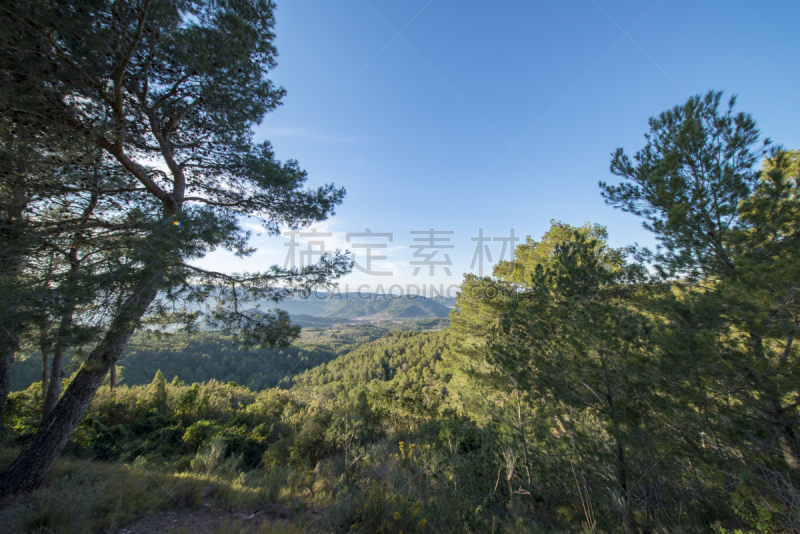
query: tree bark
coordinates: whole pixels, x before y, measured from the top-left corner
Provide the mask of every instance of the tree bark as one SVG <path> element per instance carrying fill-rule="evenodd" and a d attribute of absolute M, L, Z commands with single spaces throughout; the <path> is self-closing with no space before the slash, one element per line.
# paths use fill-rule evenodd
<path fill-rule="evenodd" d="M 45 422 L 40 427 L 31 441 L 14 461 L 0 480 L 0 499 L 12 494 L 35 489 L 42 484 L 47 473 L 87 411 L 90 403 L 108 371 L 116 362 L 143 315 L 156 296 L 161 274 L 143 284 L 140 289 L 129 296 L 115 317 L 103 339 L 88 357 L 65 393 Z"/>
<path fill-rule="evenodd" d="M 785 409 L 779 401 L 773 399 L 771 413 L 778 436 L 782 455 L 785 462 L 794 475 L 800 475 L 800 455 L 798 451 L 796 435 L 792 424 L 785 416 Z"/>
<path fill-rule="evenodd" d="M 46 343 L 42 342 L 41 346 L 42 364 L 42 398 L 44 399 L 46 396 L 48 388 L 49 374 L 48 364 L 49 362 L 49 349 Z"/>
<path fill-rule="evenodd" d="M 43 404 L 41 424 L 45 424 L 44 423 L 52 412 L 58 402 L 61 392 L 62 381 L 64 376 L 64 358 L 66 350 L 74 315 L 75 303 L 74 297 L 71 297 L 65 308 L 62 312 L 58 330 L 55 337 L 54 350 L 52 364 L 51 378 Z M 77 261 L 72 264 L 71 270 L 70 283 L 74 282 L 74 277 L 77 276 L 78 265 Z"/>
<path fill-rule="evenodd" d="M 54 341 L 54 350 L 51 379 L 43 405 L 41 424 L 45 422 L 56 405 L 60 396 L 63 377 L 64 356 L 67 348 L 73 323 L 77 297 L 72 292 L 79 283 L 78 278 L 81 265 L 79 254 L 84 239 L 82 233 L 78 232 L 73 235 L 73 242 L 67 257 L 70 263 L 70 271 L 64 286 L 67 290 L 68 298 L 62 311 L 58 329 Z M 84 209 L 82 219 L 85 223 L 97 206 L 97 194 L 93 193 L 89 205 Z"/>
<path fill-rule="evenodd" d="M 2 423 L 5 410 L 6 401 L 11 387 L 11 368 L 14 357 L 14 350 L 6 346 L 0 355 L 0 430 L 2 427 Z"/>
<path fill-rule="evenodd" d="M 758 388 L 762 390 L 767 404 L 762 410 L 766 413 L 777 435 L 780 446 L 780 453 L 787 466 L 795 476 L 800 476 L 800 453 L 792 421 L 786 417 L 786 410 L 782 403 L 779 389 L 774 382 L 771 377 L 762 373 L 756 377 Z M 762 337 L 759 334 L 749 333 L 756 359 L 765 359 Z M 783 365 L 788 357 L 791 350 L 793 337 L 789 336 L 780 365 Z"/>
<path fill-rule="evenodd" d="M 63 367 L 63 362 L 65 351 L 64 347 L 57 347 L 53 355 L 51 377 L 43 403 L 41 420 L 40 425 L 43 425 L 50 415 L 58 402 L 61 392 L 61 387 L 64 376 Z"/>
<path fill-rule="evenodd" d="M 604 349 L 602 347 L 596 350 L 600 359 L 604 382 L 606 402 L 610 421 L 611 433 L 614 440 L 614 455 L 616 462 L 617 471 L 616 475 L 620 492 L 621 504 L 621 508 L 620 512 L 622 516 L 624 531 L 627 533 L 633 533 L 638 531 L 636 522 L 631 513 L 630 506 L 630 500 L 628 484 L 628 471 L 624 444 L 621 438 L 620 425 L 618 419 L 619 415 L 615 409 L 615 403 L 611 391 L 610 381 L 606 365 L 606 359 L 604 353 Z"/>
<path fill-rule="evenodd" d="M 624 447 L 619 438 L 615 438 L 616 444 L 616 448 L 615 455 L 617 463 L 617 474 L 618 484 L 620 488 L 623 508 L 622 513 L 625 531 L 632 533 L 638 531 L 636 524 L 631 514 L 630 507 L 629 490 L 627 480 L 627 468 Z"/>
<path fill-rule="evenodd" d="M 116 369 L 117 367 L 115 362 L 111 367 L 110 372 L 109 381 L 110 389 L 113 391 L 116 386 Z"/>
<path fill-rule="evenodd" d="M 518 422 L 523 449 L 528 487 L 528 491 L 531 491 L 531 478 L 526 437 L 521 412 L 521 403 L 518 385 L 516 388 L 516 394 Z"/>
<path fill-rule="evenodd" d="M 18 314 L 21 302 L 25 300 L 26 295 L 15 295 L 12 288 L 16 287 L 25 247 L 22 237 L 23 223 L 22 213 L 27 201 L 19 190 L 12 190 L 11 194 L 0 203 L 0 242 L 2 242 L 3 253 L 0 257 L 0 281 L 2 285 L 0 292 L 0 311 L 2 315 L 0 326 L 0 436 L 6 403 L 11 386 L 11 369 L 15 353 L 19 345 L 19 336 L 23 327 Z"/>

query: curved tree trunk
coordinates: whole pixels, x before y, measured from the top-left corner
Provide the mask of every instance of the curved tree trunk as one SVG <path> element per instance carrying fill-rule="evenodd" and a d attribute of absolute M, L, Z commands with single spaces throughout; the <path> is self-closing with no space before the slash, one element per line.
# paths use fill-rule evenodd
<path fill-rule="evenodd" d="M 117 361 L 140 319 L 157 295 L 159 276 L 145 283 L 141 289 L 130 296 L 119 310 L 103 339 L 89 356 L 59 402 L 31 441 L 13 462 L 0 481 L 0 499 L 12 494 L 35 489 L 42 484 L 48 471 L 83 418 L 97 390 L 111 367 Z"/>

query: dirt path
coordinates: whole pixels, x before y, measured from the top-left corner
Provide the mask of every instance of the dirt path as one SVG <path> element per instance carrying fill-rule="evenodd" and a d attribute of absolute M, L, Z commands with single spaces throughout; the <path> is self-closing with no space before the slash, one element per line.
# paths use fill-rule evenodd
<path fill-rule="evenodd" d="M 227 527 L 237 523 L 255 533 L 266 523 L 270 524 L 276 532 L 282 532 L 281 526 L 287 527 L 293 524 L 307 524 L 317 516 L 319 510 L 309 509 L 302 512 L 295 518 L 276 518 L 276 509 L 259 510 L 255 512 L 243 510 L 220 504 L 204 504 L 200 509 L 179 511 L 164 512 L 157 515 L 139 520 L 115 531 L 115 534 L 151 534 L 169 532 L 176 534 L 212 534 L 219 529 Z"/>

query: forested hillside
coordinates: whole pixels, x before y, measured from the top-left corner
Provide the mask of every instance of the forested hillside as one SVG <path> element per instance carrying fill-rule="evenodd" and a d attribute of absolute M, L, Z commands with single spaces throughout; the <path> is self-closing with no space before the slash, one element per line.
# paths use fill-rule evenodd
<path fill-rule="evenodd" d="M 448 317 L 448 300 L 432 299 L 417 295 L 400 296 L 368 293 L 312 293 L 308 295 L 295 295 L 277 304 L 266 302 L 260 303 L 263 308 L 279 307 L 293 315 L 308 315 L 327 318 L 353 320 L 360 319 L 398 319 L 402 320 L 426 317 Z"/>
<path fill-rule="evenodd" d="M 437 330 L 447 326 L 447 319 L 418 319 L 383 327 L 370 324 L 351 324 L 327 323 L 323 320 L 313 322 L 310 317 L 308 322 L 315 326 L 303 331 L 300 342 L 284 349 L 273 349 L 245 347 L 231 337 L 218 332 L 206 331 L 190 334 L 175 334 L 156 338 L 142 334 L 135 335 L 119 361 L 116 379 L 118 383 L 132 386 L 148 384 L 157 370 L 161 370 L 166 377 L 177 377 L 185 383 L 205 382 L 211 380 L 241 384 L 254 391 L 276 387 L 287 388 L 292 386 L 294 376 L 334 360 L 337 356 L 347 354 L 391 332 Z M 17 362 L 11 390 L 20 391 L 41 380 L 41 354 L 26 354 Z"/>
<path fill-rule="evenodd" d="M 433 333 L 418 333 L 403 331 L 393 332 L 379 339 L 348 352 L 324 365 L 305 371 L 294 378 L 295 389 L 322 386 L 334 387 L 349 384 L 357 384 L 369 387 L 371 382 L 376 381 L 386 382 L 390 388 L 403 392 L 413 386 L 422 387 L 440 386 L 447 383 L 450 377 L 445 362 L 449 360 L 447 340 L 449 333 L 445 330 Z"/>
<path fill-rule="evenodd" d="M 797 472 L 797 379 L 793 292 L 796 206 L 800 181 L 797 152 L 771 151 L 761 171 L 752 171 L 753 190 L 736 202 L 739 220 L 718 242 L 702 220 L 678 218 L 676 230 L 647 211 L 675 253 L 610 247 L 605 227 L 587 224 L 578 228 L 555 221 L 540 239 L 529 237 L 517 249 L 514 261 L 499 264 L 491 277 L 465 276 L 448 328 L 441 319 L 417 319 L 390 328 L 360 322 L 308 329 L 291 349 L 255 349 L 219 332 L 134 337 L 121 361 L 121 386 L 103 386 L 65 450 L 74 457 L 140 462 L 160 471 L 241 481 L 250 492 L 269 484 L 275 493 L 265 499 L 284 503 L 301 476 L 309 489 L 305 497 L 327 508 L 314 529 L 339 524 L 360 532 L 484 532 L 499 520 L 505 528 L 579 528 L 600 531 L 688 530 L 731 532 L 754 525 L 763 532 L 792 532 L 797 524 L 793 511 Z M 30 442 L 39 423 L 43 402 L 42 383 L 10 395 L 3 436 L 10 447 Z M 630 189 L 604 186 L 611 203 L 668 202 L 660 191 Z M 614 163 L 621 174 L 640 181 L 662 169 L 635 167 L 620 153 Z M 719 96 L 712 95 L 689 103 L 713 114 Z M 730 255 L 721 257 L 697 233 Z M 695 247 L 688 257 L 678 247 Z"/>
<path fill-rule="evenodd" d="M 800 532 L 800 347 L 796 342 L 800 313 L 800 151 L 773 143 L 733 98 L 711 90 L 641 122 L 645 139 L 633 154 L 620 147 L 609 156 L 612 181 L 597 184 L 604 203 L 647 232 L 655 246 L 642 247 L 594 222 L 522 219 L 537 235 L 488 237 L 480 226 L 470 270 L 463 268 L 457 299 L 338 293 L 351 275 L 388 277 L 387 264 L 414 266 L 408 277 L 453 275 L 457 231 L 442 229 L 462 200 L 469 223 L 505 221 L 506 203 L 524 207 L 514 215 L 536 218 L 544 203 L 526 181 L 485 180 L 513 151 L 523 161 L 521 144 L 622 43 L 634 42 L 630 31 L 513 146 L 447 81 L 444 67 L 436 77 L 511 150 L 487 172 L 470 158 L 456 163 L 483 175 L 471 185 L 448 168 L 413 157 L 428 145 L 445 146 L 445 136 L 415 123 L 414 146 L 364 133 L 345 170 L 326 168 L 333 154 L 356 140 L 308 130 L 350 84 L 366 82 L 383 50 L 402 44 L 433 69 L 401 34 L 415 19 L 454 11 L 428 3 L 398 32 L 369 4 L 364 6 L 395 33 L 366 66 L 338 72 L 350 80 L 304 128 L 287 127 L 294 138 L 277 153 L 266 116 L 280 106 L 287 91 L 270 79 L 277 60 L 274 3 L 268 0 L 30 0 L 0 3 L 0 529 L 2 533 L 87 534 L 138 532 L 409 534 L 680 533 L 735 534 Z M 313 241 L 296 260 L 297 236 L 333 236 L 321 225 L 339 209 L 345 189 L 310 178 L 286 149 L 302 135 L 329 143 L 312 166 L 355 185 L 360 200 L 383 176 L 367 157 L 400 153 L 408 176 L 427 166 L 436 169 L 415 205 L 374 197 L 342 237 L 356 254 Z M 448 197 L 460 199 L 427 230 L 408 230 L 409 248 L 367 220 L 397 207 L 432 210 Z M 504 93 L 492 106 L 513 95 L 493 76 L 473 72 L 489 40 L 482 35 L 494 18 L 496 6 L 458 7 L 458 17 L 479 13 L 469 36 L 470 77 Z M 547 133 L 535 143 L 563 143 L 571 152 L 555 166 L 567 178 L 577 160 L 573 129 L 567 144 Z M 398 77 L 399 94 L 429 115 L 440 106 L 419 106 L 418 80 Z M 352 35 L 323 16 L 320 2 L 312 15 L 325 19 L 326 47 Z M 315 55 L 314 83 L 330 91 L 326 61 Z M 737 44 L 751 48 L 765 37 L 738 31 Z M 471 158 L 491 148 L 481 140 L 461 153 Z M 315 46 L 293 36 L 289 41 L 311 57 Z M 421 225 L 432 213 L 417 211 L 403 221 Z M 283 267 L 263 262 L 289 247 Z M 520 31 L 542 38 L 521 16 Z M 572 12 L 567 29 L 586 27 Z M 367 117 L 391 111 L 383 101 Z M 462 23 L 433 26 L 437 35 Z M 369 243 L 351 240 L 360 236 L 387 240 Z M 394 190 L 413 184 L 404 174 Z M 490 196 L 464 201 L 473 190 Z M 465 48 L 454 39 L 445 48 Z"/>

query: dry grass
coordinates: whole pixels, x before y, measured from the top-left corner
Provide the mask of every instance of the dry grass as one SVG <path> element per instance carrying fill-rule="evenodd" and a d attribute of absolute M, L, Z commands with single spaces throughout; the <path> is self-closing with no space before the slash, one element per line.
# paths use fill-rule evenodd
<path fill-rule="evenodd" d="M 215 529 L 213 534 L 306 534 L 308 531 L 306 526 L 298 524 L 292 524 L 288 525 L 284 523 L 278 523 L 274 524 L 268 523 L 261 524 L 256 531 L 238 521 L 229 526 Z"/>
<path fill-rule="evenodd" d="M 167 511 L 196 510 L 202 507 L 204 499 L 244 511 L 253 511 L 270 502 L 288 506 L 296 496 L 302 500 L 301 508 L 312 507 L 318 509 L 327 507 L 336 497 L 336 474 L 329 467 L 316 474 L 287 468 L 277 468 L 267 473 L 256 471 L 236 473 L 221 469 L 211 473 L 170 473 L 139 460 L 132 464 L 97 462 L 59 457 L 49 474 L 45 486 L 29 495 L 20 496 L 5 502 L 0 510 L 0 533 L 75 534 L 112 532 L 135 521 Z M 261 525 L 256 532 L 267 534 L 274 532 L 307 532 L 310 527 L 301 525 Z M 0 453 L 0 473 L 5 471 L 19 451 L 4 448 Z M 253 526 L 234 524 L 218 533 L 252 533 Z"/>
<path fill-rule="evenodd" d="M 211 498 L 237 508 L 253 509 L 273 496 L 284 497 L 283 488 L 269 491 L 253 477 L 242 475 L 233 480 L 221 476 L 186 473 L 170 474 L 135 464 L 105 463 L 61 458 L 57 461 L 49 474 L 45 487 L 29 495 L 18 497 L 5 503 L 0 513 L 0 522 L 3 532 L 77 533 L 90 532 L 107 532 L 141 518 L 167 510 L 196 509 L 202 505 L 205 492 Z M 0 450 L 0 471 L 4 471 L 18 451 Z"/>

